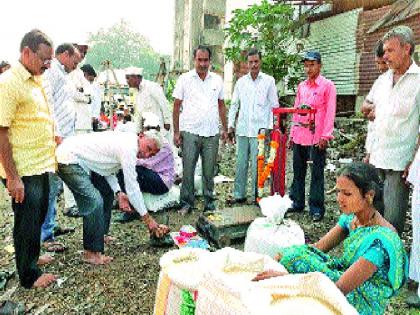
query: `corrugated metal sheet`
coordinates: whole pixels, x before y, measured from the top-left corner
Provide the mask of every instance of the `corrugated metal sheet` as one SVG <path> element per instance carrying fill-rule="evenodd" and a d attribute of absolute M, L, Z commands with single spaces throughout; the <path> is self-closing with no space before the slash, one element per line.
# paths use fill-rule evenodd
<path fill-rule="evenodd" d="M 369 29 L 368 33 L 374 32 L 380 28 L 392 25 L 406 20 L 413 16 L 420 14 L 420 0 L 399 0 L 393 4 L 391 9 L 388 14 L 387 14 L 380 20 L 376 23 Z"/>
<path fill-rule="evenodd" d="M 334 13 L 339 13 L 351 10 L 357 8 L 364 8 L 365 10 L 369 10 L 378 8 L 387 5 L 391 4 L 396 0 L 332 0 L 333 4 L 333 9 Z"/>
<path fill-rule="evenodd" d="M 373 83 L 379 75 L 374 63 L 374 57 L 373 50 L 376 42 L 384 36 L 384 34 L 392 28 L 398 25 L 405 25 L 411 27 L 415 35 L 415 43 L 420 45 L 420 14 L 418 14 L 398 23 L 379 29 L 371 34 L 366 32 L 379 20 L 389 12 L 392 6 L 386 6 L 379 9 L 366 11 L 362 12 L 361 15 L 358 34 L 359 36 L 357 41 L 361 43 L 362 51 L 361 50 L 360 61 L 358 70 L 359 76 L 359 83 L 358 95 L 367 95 Z"/>
<path fill-rule="evenodd" d="M 323 59 L 323 65 L 322 72 L 325 77 L 333 81 L 336 86 L 338 95 L 356 95 L 357 89 L 357 76 L 356 67 L 358 60 L 356 35 L 358 28 L 359 15 L 363 9 L 354 10 L 315 22 L 310 24 L 310 33 L 305 46 L 305 50 L 312 49 L 318 50 L 321 54 Z"/>

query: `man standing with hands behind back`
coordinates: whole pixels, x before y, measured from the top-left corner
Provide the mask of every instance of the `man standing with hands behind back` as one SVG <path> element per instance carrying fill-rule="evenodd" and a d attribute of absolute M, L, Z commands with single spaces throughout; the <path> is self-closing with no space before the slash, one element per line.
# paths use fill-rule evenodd
<path fill-rule="evenodd" d="M 198 46 L 193 53 L 195 69 L 181 75 L 178 80 L 173 95 L 175 99 L 173 111 L 174 143 L 177 147 L 181 146 L 183 154 L 182 158 L 183 164 L 183 179 L 180 197 L 181 208 L 180 213 L 185 214 L 191 211 L 194 206 L 195 199 L 194 194 L 194 173 L 199 154 L 202 160 L 203 182 L 204 210 L 215 210 L 213 193 L 214 187 L 214 171 L 217 159 L 219 141 L 219 121 L 222 125 L 220 137 L 225 142 L 227 135 L 226 110 L 224 102 L 223 82 L 221 77 L 214 73 L 209 71 L 211 52 L 207 46 Z"/>
<path fill-rule="evenodd" d="M 304 115 L 293 114 L 293 121 L 294 124 L 291 130 L 290 140 L 293 145 L 293 172 L 294 176 L 290 191 L 290 197 L 293 202 L 293 206 L 287 211 L 292 212 L 302 212 L 305 206 L 305 179 L 307 167 L 307 161 L 311 159 L 313 162 L 311 176 L 309 204 L 309 212 L 314 222 L 322 220 L 325 211 L 324 202 L 324 170 L 326 158 L 326 150 L 328 146 L 328 141 L 333 138 L 334 123 L 336 108 L 336 89 L 332 81 L 326 79 L 320 73 L 322 64 L 320 52 L 315 51 L 307 51 L 304 56 L 304 70 L 308 79 L 299 84 L 296 96 L 294 107 L 298 108 L 303 105 L 307 105 L 316 110 L 315 119 L 315 128 L 314 132 L 310 129 L 308 118 L 309 115 Z"/>

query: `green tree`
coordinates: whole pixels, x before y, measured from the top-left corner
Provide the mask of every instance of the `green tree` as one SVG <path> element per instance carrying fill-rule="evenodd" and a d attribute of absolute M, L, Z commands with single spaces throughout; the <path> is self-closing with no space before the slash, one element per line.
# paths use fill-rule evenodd
<path fill-rule="evenodd" d="M 154 51 L 149 42 L 143 35 L 133 30 L 131 26 L 128 22 L 122 20 L 106 29 L 101 27 L 98 32 L 89 34 L 88 41 L 90 48 L 86 57 L 86 63 L 90 64 L 96 69 L 101 70 L 103 67 L 103 61 L 110 60 L 114 68 L 125 68 L 131 66 L 141 67 L 144 68 L 145 77 L 154 79 L 159 67 L 160 55 Z"/>
<path fill-rule="evenodd" d="M 227 43 L 225 50 L 226 58 L 234 62 L 244 61 L 244 55 L 242 52 L 252 47 L 259 49 L 263 55 L 262 71 L 273 76 L 277 82 L 287 77 L 288 88 L 294 88 L 298 80 L 297 76 L 300 58 L 295 47 L 295 41 L 299 23 L 293 19 L 294 11 L 292 5 L 271 3 L 266 0 L 264 0 L 259 4 L 253 5 L 246 9 L 237 9 L 233 11 L 234 15 L 225 29 L 225 36 Z"/>

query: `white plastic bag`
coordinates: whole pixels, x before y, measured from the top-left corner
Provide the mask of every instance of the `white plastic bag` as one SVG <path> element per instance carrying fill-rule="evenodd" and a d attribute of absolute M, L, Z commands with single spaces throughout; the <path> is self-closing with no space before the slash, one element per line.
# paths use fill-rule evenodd
<path fill-rule="evenodd" d="M 259 202 L 263 215 L 267 217 L 270 222 L 275 223 L 281 223 L 287 210 L 292 206 L 292 202 L 290 198 L 286 195 L 282 197 L 276 193 L 275 195 L 267 197 L 262 198 Z"/>
<path fill-rule="evenodd" d="M 273 258 L 279 253 L 279 249 L 294 245 L 302 245 L 305 243 L 304 232 L 298 224 L 292 220 L 287 219 L 281 224 L 272 223 L 268 218 L 256 218 L 248 229 L 245 241 L 244 251 L 249 252 L 253 252 L 267 255 Z"/>

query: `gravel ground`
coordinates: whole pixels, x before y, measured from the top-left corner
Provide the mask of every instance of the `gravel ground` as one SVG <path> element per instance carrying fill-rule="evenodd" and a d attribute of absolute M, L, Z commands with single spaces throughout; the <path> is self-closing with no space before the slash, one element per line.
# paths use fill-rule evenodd
<path fill-rule="evenodd" d="M 139 221 L 126 224 L 113 223 L 111 230 L 113 236 L 117 237 L 117 241 L 106 247 L 106 253 L 114 257 L 114 261 L 109 266 L 99 267 L 93 267 L 81 262 L 82 240 L 82 219 L 68 218 L 62 215 L 62 202 L 59 202 L 58 220 L 61 226 L 75 226 L 77 232 L 58 238 L 67 245 L 67 251 L 55 255 L 55 261 L 44 270 L 56 274 L 63 280 L 62 285 L 46 289 L 26 290 L 18 286 L 16 276 L 8 282 L 6 290 L 10 295 L 10 299 L 24 303 L 31 314 L 152 314 L 155 294 L 159 271 L 159 259 L 166 250 L 153 248 L 148 245 L 148 238 L 146 230 Z M 0 187 L 0 270 L 14 270 L 13 254 L 7 251 L 7 246 L 12 244 L 12 233 L 13 217 L 9 201 L 3 187 Z M 307 213 L 301 215 L 293 214 L 291 218 L 297 220 L 304 229 L 307 239 L 314 242 L 336 223 L 339 213 L 333 193 L 326 196 L 326 215 L 323 221 L 319 223 L 312 223 Z M 202 208 L 202 200 L 198 201 L 196 212 L 181 218 L 174 210 L 169 212 L 169 222 L 171 230 L 177 230 L 184 224 L 194 224 Z M 417 310 L 409 310 L 404 303 L 406 292 L 405 288 L 398 297 L 392 299 L 387 314 L 419 314 Z M 233 177 L 234 154 L 232 149 L 224 150 L 220 166 L 221 174 Z M 219 184 L 216 189 L 219 209 L 225 207 L 224 201 L 231 193 L 233 183 Z M 326 191 L 334 187 L 335 175 L 327 175 Z M 403 238 L 408 248 L 411 238 L 410 233 L 404 233 Z M 162 222 L 166 219 L 163 214 L 157 214 L 156 219 Z M 244 244 L 239 244 L 234 247 L 242 248 Z M 412 225 L 408 221 L 407 228 Z M 0 296 L 5 293 L 0 291 Z"/>

